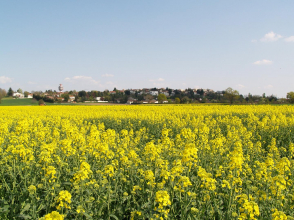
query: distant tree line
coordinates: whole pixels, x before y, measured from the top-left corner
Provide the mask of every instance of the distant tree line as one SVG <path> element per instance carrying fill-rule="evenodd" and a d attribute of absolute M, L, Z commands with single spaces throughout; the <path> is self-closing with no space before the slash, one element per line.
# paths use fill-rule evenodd
<path fill-rule="evenodd" d="M 161 93 L 155 96 L 148 94 L 143 94 L 137 91 L 133 92 L 130 90 L 126 90 L 123 92 L 119 91 L 114 88 L 115 93 L 111 93 L 110 91 L 106 90 L 102 92 L 98 91 L 89 91 L 87 92 L 83 90 L 76 93 L 76 101 L 80 102 L 87 101 L 94 101 L 96 97 L 103 97 L 105 101 L 114 102 L 126 103 L 128 99 L 132 98 L 137 100 L 137 102 L 148 101 L 155 99 L 160 103 L 164 101 L 168 101 L 168 103 L 184 104 L 189 103 L 205 103 L 209 102 L 213 103 L 246 104 L 246 103 L 251 104 L 261 104 L 274 103 L 278 101 L 277 97 L 273 95 L 267 96 L 264 93 L 262 96 L 249 94 L 244 96 L 238 93 L 238 91 L 231 88 L 227 88 L 226 90 L 217 92 L 211 91 L 205 91 L 202 89 L 192 90 L 194 89 L 189 88 L 184 91 L 178 90 L 173 90 L 166 87 L 166 91 L 170 94 L 167 96 Z M 157 88 L 152 88 L 151 91 L 157 91 Z M 71 90 L 69 94 L 73 93 Z M 294 99 L 294 92 L 293 94 L 293 101 Z"/>
<path fill-rule="evenodd" d="M 101 97 L 101 100 L 112 102 L 126 103 L 130 99 L 136 100 L 139 103 L 144 101 L 148 102 L 155 100 L 161 103 L 165 102 L 178 104 L 195 103 L 217 103 L 240 104 L 259 104 L 282 103 L 290 103 L 294 104 L 294 91 L 288 92 L 286 98 L 279 99 L 273 95 L 266 96 L 264 92 L 263 96 L 250 94 L 246 95 L 242 95 L 236 90 L 230 87 L 223 91 L 215 92 L 211 90 L 197 89 L 197 90 L 189 88 L 185 90 L 174 90 L 167 87 L 165 90 L 165 94 L 159 92 L 159 95 L 152 95 L 148 93 L 143 93 L 142 91 L 126 90 L 117 90 L 115 87 L 112 92 L 108 90 L 102 91 L 85 91 L 83 90 L 79 91 L 73 90 L 62 93 L 61 96 L 66 103 L 69 100 L 70 96 L 75 96 L 75 102 L 96 101 L 96 97 Z M 55 90 L 46 90 L 45 92 L 39 91 L 32 91 L 34 99 L 38 101 L 41 100 L 51 103 L 58 101 L 61 102 L 60 98 L 56 97 L 57 91 Z M 9 97 L 13 96 L 14 90 L 10 87 L 6 93 L 5 89 L 0 89 L 0 102 L 3 97 Z M 28 97 L 29 92 L 23 90 L 19 88 L 16 92 L 23 93 L 25 97 Z M 156 88 L 151 88 L 150 91 L 160 91 Z"/>

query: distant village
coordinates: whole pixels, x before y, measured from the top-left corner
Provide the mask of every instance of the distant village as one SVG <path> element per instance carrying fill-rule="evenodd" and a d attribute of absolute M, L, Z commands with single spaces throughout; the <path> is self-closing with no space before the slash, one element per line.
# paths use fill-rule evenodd
<path fill-rule="evenodd" d="M 236 93 L 232 101 L 226 94 L 226 90 L 220 91 L 215 91 L 211 89 L 193 89 L 189 88 L 185 89 L 157 88 L 129 89 L 124 89 L 120 90 L 115 88 L 111 91 L 107 90 L 101 91 L 91 90 L 93 91 L 78 91 L 74 90 L 68 91 L 64 91 L 63 85 L 59 84 L 58 91 L 52 90 L 27 92 L 24 92 L 20 89 L 14 92 L 10 87 L 8 93 L 12 93 L 13 98 L 27 98 L 36 99 L 37 101 L 41 100 L 45 102 L 56 103 L 66 103 L 89 102 L 96 102 L 101 103 L 105 102 L 127 104 L 142 104 L 173 103 L 178 104 L 183 103 L 225 103 L 234 101 L 234 103 L 273 103 L 286 102 L 287 100 L 279 99 L 272 95 L 266 97 L 264 93 L 262 96 L 249 94 L 245 96 L 239 95 L 238 91 L 234 90 Z"/>

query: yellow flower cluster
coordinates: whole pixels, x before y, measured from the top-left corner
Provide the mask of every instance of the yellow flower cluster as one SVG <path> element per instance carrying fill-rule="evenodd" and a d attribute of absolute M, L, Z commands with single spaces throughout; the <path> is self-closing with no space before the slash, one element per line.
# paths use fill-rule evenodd
<path fill-rule="evenodd" d="M 56 211 L 54 211 L 50 213 L 41 218 L 38 219 L 40 220 L 64 220 L 64 215 L 62 215 Z"/>
<path fill-rule="evenodd" d="M 93 174 L 92 173 L 90 166 L 87 162 L 82 162 L 80 166 L 80 168 L 78 172 L 74 175 L 73 179 L 75 182 L 79 182 L 84 180 L 89 179 L 89 175 Z"/>
<path fill-rule="evenodd" d="M 165 215 L 164 216 L 166 219 L 170 210 L 171 209 L 166 209 L 167 206 L 171 205 L 170 197 L 167 191 L 166 191 L 161 190 L 156 192 L 155 200 L 158 204 L 158 207 L 154 207 L 156 208 L 154 210 L 159 212 Z"/>
<path fill-rule="evenodd" d="M 259 208 L 259 206 L 253 201 L 249 201 L 246 199 L 245 199 L 242 205 L 239 209 L 241 214 L 240 215 L 239 219 L 258 219 L 254 217 L 257 217 L 260 215 Z"/>
<path fill-rule="evenodd" d="M 272 219 L 275 220 L 287 220 L 288 219 L 286 215 L 283 213 L 285 212 L 279 211 L 276 209 L 275 209 L 273 214 L 272 215 Z"/>
<path fill-rule="evenodd" d="M 29 193 L 31 194 L 35 194 L 36 192 L 36 187 L 34 185 L 30 185 L 28 188 Z"/>
<path fill-rule="evenodd" d="M 70 193 L 66 190 L 62 190 L 64 191 L 60 191 L 59 194 L 57 201 L 60 204 L 57 207 L 58 211 L 59 210 L 64 207 L 65 208 L 70 209 L 72 208 L 68 205 L 71 203 L 71 197 L 72 197 Z"/>

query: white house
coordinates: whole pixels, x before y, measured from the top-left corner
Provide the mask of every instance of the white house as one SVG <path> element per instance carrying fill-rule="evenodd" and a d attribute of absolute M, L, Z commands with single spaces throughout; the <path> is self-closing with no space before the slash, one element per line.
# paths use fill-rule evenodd
<path fill-rule="evenodd" d="M 152 100 L 148 103 L 154 104 L 158 104 L 158 101 L 154 99 Z"/>
<path fill-rule="evenodd" d="M 102 97 L 95 97 L 95 100 L 100 103 L 106 103 L 109 101 L 104 101 L 104 98 Z"/>
<path fill-rule="evenodd" d="M 150 91 L 149 93 L 151 94 L 149 95 L 158 96 L 158 91 Z"/>
<path fill-rule="evenodd" d="M 27 98 L 33 98 L 33 94 L 31 93 L 29 94 L 28 94 Z"/>
<path fill-rule="evenodd" d="M 162 91 L 161 93 L 165 95 L 165 96 L 169 96 L 169 92 L 167 91 Z"/>
<path fill-rule="evenodd" d="M 136 100 L 138 99 L 135 99 L 131 97 L 130 97 L 127 102 L 127 104 L 131 104 L 138 101 Z"/>
<path fill-rule="evenodd" d="M 75 96 L 70 95 L 69 98 L 68 102 L 69 101 L 72 102 L 75 100 Z"/>
<path fill-rule="evenodd" d="M 13 97 L 22 98 L 24 98 L 24 94 L 16 92 L 14 94 L 13 92 Z"/>

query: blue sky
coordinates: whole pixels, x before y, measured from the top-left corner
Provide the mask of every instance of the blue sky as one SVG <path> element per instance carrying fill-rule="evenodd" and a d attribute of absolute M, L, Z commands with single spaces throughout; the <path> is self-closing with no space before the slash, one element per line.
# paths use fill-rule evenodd
<path fill-rule="evenodd" d="M 274 1 L 270 0 L 242 1 L 231 0 L 227 1 L 175 1 L 171 0 L 125 1 L 80 1 L 66 0 L 60 1 L 0 0 L 0 87 L 6 89 L 11 87 L 15 90 L 19 88 L 29 91 L 35 90 L 56 89 L 61 82 L 66 90 L 100 90 L 118 88 L 118 89 L 160 87 L 183 88 L 208 88 L 216 90 L 223 90 L 229 87 L 236 89 L 242 94 L 273 94 L 284 98 L 289 91 L 294 91 L 294 1 Z"/>

